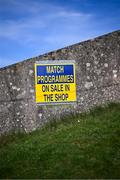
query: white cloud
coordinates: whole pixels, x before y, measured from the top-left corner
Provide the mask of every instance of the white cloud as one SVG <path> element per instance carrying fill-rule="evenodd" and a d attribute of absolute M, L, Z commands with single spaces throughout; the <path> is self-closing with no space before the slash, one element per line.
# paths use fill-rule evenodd
<path fill-rule="evenodd" d="M 10 64 L 16 63 L 15 59 L 25 59 L 34 56 L 56 49 L 78 42 L 84 39 L 87 33 L 88 33 L 88 29 L 90 25 L 93 18 L 93 15 L 86 13 L 80 12 L 73 9 L 63 7 L 54 5 L 49 3 L 44 3 L 43 1 L 39 0 L 39 3 L 34 1 L 28 1 L 20 0 L 22 1 L 14 0 L 9 0 L 7 6 L 7 10 L 12 13 L 12 17 L 3 19 L 5 20 L 0 19 L 0 38 L 1 42 L 0 46 L 2 47 L 2 41 L 4 42 L 4 51 L 9 53 L 6 53 L 6 59 L 1 57 L 5 57 L 4 52 L 0 55 L 0 67 Z M 9 47 L 11 41 L 12 43 L 14 47 Z M 14 60 L 9 59 L 9 57 L 13 57 Z M 6 1 L 0 0 L 4 3 Z M 5 11 L 4 7 L 2 10 Z M 9 42 L 6 46 L 5 44 Z"/>
<path fill-rule="evenodd" d="M 81 12 L 77 12 L 73 10 L 66 9 L 62 7 L 52 5 L 48 3 L 44 3 L 40 1 L 39 3 L 34 1 L 32 3 L 31 1 L 25 4 L 23 1 L 10 0 L 10 1 L 12 5 L 12 10 L 15 11 L 20 12 L 20 13 L 25 11 L 30 15 L 26 17 L 22 17 L 21 19 L 17 18 L 3 21 L 0 22 L 0 37 L 9 39 L 14 40 L 20 43 L 37 43 L 41 41 L 45 41 L 45 43 L 47 38 L 49 43 L 51 42 L 50 40 L 55 34 L 55 37 L 57 32 L 60 40 L 61 38 L 65 43 L 66 39 L 62 38 L 65 36 L 64 33 L 66 34 L 67 33 L 69 37 L 72 35 L 72 38 L 76 32 L 81 29 L 87 25 L 88 27 L 88 24 L 92 17 L 90 14 L 85 14 Z"/>

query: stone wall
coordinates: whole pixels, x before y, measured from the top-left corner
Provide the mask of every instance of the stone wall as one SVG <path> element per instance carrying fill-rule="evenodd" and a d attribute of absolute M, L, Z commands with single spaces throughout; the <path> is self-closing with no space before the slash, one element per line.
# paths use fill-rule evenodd
<path fill-rule="evenodd" d="M 62 117 L 70 113 L 74 113 L 86 111 L 93 106 L 104 104 L 108 102 L 113 101 L 120 102 L 120 30 L 91 40 L 90 40 L 57 50 L 19 63 L 0 69 L 0 134 L 4 134 L 10 131 L 21 131 L 28 132 L 40 127 L 46 122 L 54 118 L 60 119 L 61 115 Z M 76 60 L 77 91 L 77 103 L 75 104 L 54 105 L 38 106 L 35 102 L 35 93 L 34 70 L 34 63 L 37 61 L 44 61 L 47 60 L 52 60 L 50 61 L 59 60 Z"/>

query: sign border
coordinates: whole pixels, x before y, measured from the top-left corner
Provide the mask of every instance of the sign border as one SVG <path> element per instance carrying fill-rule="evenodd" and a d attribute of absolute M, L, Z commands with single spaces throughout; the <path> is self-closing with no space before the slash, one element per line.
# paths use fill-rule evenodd
<path fill-rule="evenodd" d="M 34 63 L 35 75 L 35 102 L 36 100 L 36 90 L 37 76 L 36 76 L 37 74 L 36 69 L 37 65 L 50 65 L 54 64 L 52 65 L 57 64 L 55 65 L 59 64 L 62 65 L 75 64 L 73 65 L 74 69 L 74 75 L 75 89 L 76 87 L 76 61 L 74 60 L 43 60 L 41 61 L 37 61 Z M 68 105 L 72 104 L 76 104 L 77 102 L 77 88 L 76 90 L 76 99 L 75 101 L 61 102 L 40 102 L 42 103 L 38 102 L 38 103 L 36 102 L 37 105 L 45 105 L 43 106 L 48 105 L 61 105 L 61 104 L 65 105 L 69 104 Z"/>

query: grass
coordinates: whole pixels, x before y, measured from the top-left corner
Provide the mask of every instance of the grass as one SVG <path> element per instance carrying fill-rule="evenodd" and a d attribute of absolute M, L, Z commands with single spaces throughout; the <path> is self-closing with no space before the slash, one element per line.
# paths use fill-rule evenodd
<path fill-rule="evenodd" d="M 69 179 L 75 179 L 79 178 L 86 179 L 84 178 L 116 179 L 120 178 L 120 104 L 113 104 L 113 103 L 104 108 L 100 107 L 91 110 L 89 113 L 79 114 L 75 116 L 72 115 L 63 119 L 59 122 L 53 121 L 45 126 L 44 128 L 31 133 L 26 135 L 24 134 L 14 134 L 7 136 L 2 136 L 0 139 L 0 178 L 3 179 L 24 179 L 30 178 L 35 179 L 55 179 Z"/>

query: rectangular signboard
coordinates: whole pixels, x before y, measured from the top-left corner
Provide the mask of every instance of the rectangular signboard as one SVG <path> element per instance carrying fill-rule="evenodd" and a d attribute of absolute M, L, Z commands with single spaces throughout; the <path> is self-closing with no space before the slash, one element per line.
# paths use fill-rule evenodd
<path fill-rule="evenodd" d="M 51 104 L 56 103 L 54 104 L 61 103 L 71 103 L 76 101 L 76 84 L 75 65 L 75 61 L 48 61 L 43 63 L 39 62 L 35 64 L 35 79 L 36 97 L 36 103 L 43 104 Z"/>

